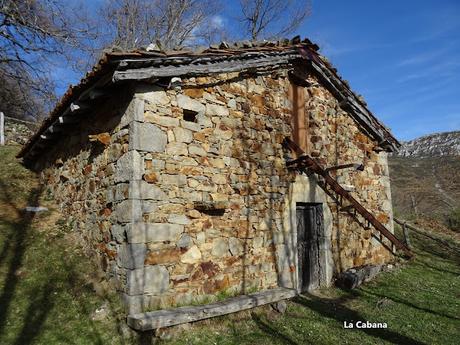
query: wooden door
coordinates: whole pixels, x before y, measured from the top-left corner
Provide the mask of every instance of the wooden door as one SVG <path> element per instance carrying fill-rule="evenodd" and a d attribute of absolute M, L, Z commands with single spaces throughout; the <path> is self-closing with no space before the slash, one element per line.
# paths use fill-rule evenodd
<path fill-rule="evenodd" d="M 301 292 L 305 292 L 319 288 L 320 276 L 321 255 L 320 248 L 320 239 L 323 232 L 323 213 L 321 204 L 305 203 L 298 203 L 296 211 L 297 225 L 298 266 L 299 287 Z"/>

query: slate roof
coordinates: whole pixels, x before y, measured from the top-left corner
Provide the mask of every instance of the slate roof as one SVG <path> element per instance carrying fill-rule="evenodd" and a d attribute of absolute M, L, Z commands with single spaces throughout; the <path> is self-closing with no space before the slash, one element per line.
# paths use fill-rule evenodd
<path fill-rule="evenodd" d="M 33 160 L 51 140 L 57 140 L 60 131 L 56 130 L 64 118 L 83 111 L 78 105 L 83 104 L 90 105 L 102 94 L 101 90 L 127 80 L 155 80 L 166 77 L 195 76 L 202 76 L 219 73 L 257 70 L 263 68 L 279 68 L 293 66 L 294 61 L 304 61 L 339 101 L 341 106 L 365 129 L 370 136 L 378 142 L 380 147 L 387 151 L 394 151 L 401 145 L 387 128 L 371 113 L 363 99 L 352 91 L 347 82 L 339 76 L 336 69 L 323 57 L 318 52 L 319 47 L 307 39 L 302 41 L 298 36 L 291 40 L 254 42 L 250 41 L 242 41 L 231 44 L 223 42 L 219 45 L 213 45 L 208 48 L 191 51 L 182 50 L 160 51 L 153 45 L 146 48 L 127 52 L 114 50 L 106 52 L 89 73 L 75 86 L 70 87 L 48 117 L 42 123 L 39 129 L 24 146 L 18 155 L 26 160 Z"/>

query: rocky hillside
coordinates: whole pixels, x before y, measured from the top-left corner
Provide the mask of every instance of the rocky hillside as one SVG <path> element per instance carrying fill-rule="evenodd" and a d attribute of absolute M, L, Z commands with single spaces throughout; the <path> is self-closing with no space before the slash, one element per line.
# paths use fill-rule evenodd
<path fill-rule="evenodd" d="M 400 153 L 389 158 L 390 174 L 392 183 L 393 205 L 396 214 L 403 217 L 416 216 L 446 220 L 455 210 L 460 208 L 460 131 L 429 135 L 404 143 Z"/>
<path fill-rule="evenodd" d="M 397 155 L 401 157 L 430 157 L 460 155 L 460 131 L 454 131 L 452 132 L 437 133 L 424 136 L 407 142 L 403 142 L 403 145 Z"/>

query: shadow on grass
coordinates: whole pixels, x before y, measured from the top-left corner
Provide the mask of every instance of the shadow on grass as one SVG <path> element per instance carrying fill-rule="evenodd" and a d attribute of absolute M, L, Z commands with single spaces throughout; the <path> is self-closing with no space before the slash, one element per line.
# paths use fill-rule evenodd
<path fill-rule="evenodd" d="M 358 320 L 366 321 L 366 319 L 359 313 L 343 305 L 346 300 L 354 298 L 358 296 L 352 296 L 345 298 L 341 298 L 334 300 L 326 299 L 322 299 L 318 297 L 309 295 L 308 297 L 303 296 L 299 296 L 293 299 L 293 302 L 310 309 L 325 317 L 336 320 L 342 324 L 345 322 L 360 321 Z M 370 336 L 395 344 L 423 345 L 424 343 L 411 338 L 388 329 L 372 329 L 362 328 L 360 329 L 356 329 Z"/>
<path fill-rule="evenodd" d="M 381 298 L 387 298 L 394 302 L 401 304 L 403 304 L 411 308 L 415 309 L 428 313 L 441 317 L 448 318 L 455 320 L 460 320 L 460 318 L 454 316 L 448 315 L 425 308 L 421 307 L 402 299 L 396 297 L 391 295 L 392 294 L 380 294 L 372 292 L 368 290 L 361 289 L 362 292 L 366 294 Z"/>
<path fill-rule="evenodd" d="M 413 242 L 415 242 L 416 252 L 423 252 L 441 259 L 453 262 L 460 265 L 460 248 L 456 243 L 452 242 L 451 246 L 447 246 L 443 243 L 432 239 L 425 240 L 424 236 L 417 234 L 413 234 Z"/>
<path fill-rule="evenodd" d="M 27 212 L 16 204 L 14 193 L 10 186 L 0 180 L 0 202 L 11 207 L 15 214 L 11 216 L 12 220 L 2 220 L 4 243 L 0 253 L 0 264 L 4 270 L 1 277 L 3 283 L 0 292 L 0 340 L 3 344 L 4 337 L 10 337 L 5 333 L 10 317 L 16 325 L 19 321 L 21 326 L 14 340 L 10 340 L 13 345 L 24 345 L 34 343 L 42 332 L 46 321 L 57 302 L 55 292 L 59 290 L 58 284 L 62 283 L 52 270 L 47 274 L 45 279 L 34 286 L 33 295 L 29 295 L 18 297 L 18 293 L 22 294 L 23 287 L 21 286 L 23 279 L 21 272 L 24 268 L 24 260 L 31 242 L 33 222 L 35 217 L 35 213 Z M 31 190 L 27 198 L 27 206 L 38 206 L 43 186 Z M 76 274 L 70 263 L 63 261 L 69 280 L 64 282 L 66 289 L 73 289 L 74 279 L 69 279 Z M 20 307 L 19 317 L 16 310 L 13 319 L 13 304 L 16 298 L 26 298 L 27 302 L 25 307 Z M 99 334 L 96 329 L 92 327 L 91 343 L 98 344 L 103 344 Z M 86 306 L 80 305 L 81 311 L 87 316 L 90 312 Z M 62 339 L 67 344 L 74 344 L 74 339 Z"/>
<path fill-rule="evenodd" d="M 5 222 L 11 230 L 2 253 L 2 258 L 5 262 L 9 252 L 11 258 L 8 264 L 7 271 L 4 281 L 3 288 L 0 295 L 0 335 L 3 333 L 10 310 L 11 303 L 20 279 L 19 271 L 22 266 L 24 257 L 26 250 L 26 243 L 35 214 L 34 213 L 26 212 L 15 205 L 13 197 L 6 184 L 0 180 L 1 202 L 8 204 L 15 210 L 17 221 Z M 38 201 L 42 191 L 40 187 L 36 189 L 32 189 L 28 197 L 27 204 L 34 206 L 38 205 Z M 33 337 L 28 340 L 21 334 L 18 339 L 21 338 L 23 344 L 31 343 Z M 34 321 L 40 322 L 39 328 L 45 315 Z M 33 324 L 27 327 L 31 328 L 36 325 Z M 43 297 L 47 299 L 48 295 Z"/>
<path fill-rule="evenodd" d="M 453 271 L 444 269 L 437 266 L 428 264 L 429 263 L 419 261 L 417 264 L 426 268 L 437 271 L 441 273 L 446 273 L 455 277 L 459 276 L 460 274 L 460 270 L 458 271 Z"/>
<path fill-rule="evenodd" d="M 273 338 L 277 338 L 285 344 L 292 345 L 298 345 L 298 343 L 293 340 L 288 336 L 284 334 L 274 327 L 260 318 L 257 314 L 253 313 L 251 314 L 253 320 L 259 328 L 259 329 L 268 335 Z"/>

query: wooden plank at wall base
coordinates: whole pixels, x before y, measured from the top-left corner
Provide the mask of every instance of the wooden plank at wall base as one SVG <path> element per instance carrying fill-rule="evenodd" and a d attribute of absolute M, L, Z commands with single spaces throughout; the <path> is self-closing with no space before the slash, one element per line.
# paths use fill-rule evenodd
<path fill-rule="evenodd" d="M 297 294 L 296 290 L 284 288 L 276 288 L 256 293 L 235 297 L 223 301 L 205 305 L 198 306 L 182 307 L 171 309 L 129 315 L 127 319 L 128 325 L 135 330 L 144 331 L 156 329 L 196 321 L 232 313 L 253 308 L 259 306 L 295 297 Z"/>
<path fill-rule="evenodd" d="M 4 113 L 2 112 L 0 112 L 0 145 L 5 145 L 4 126 Z"/>

